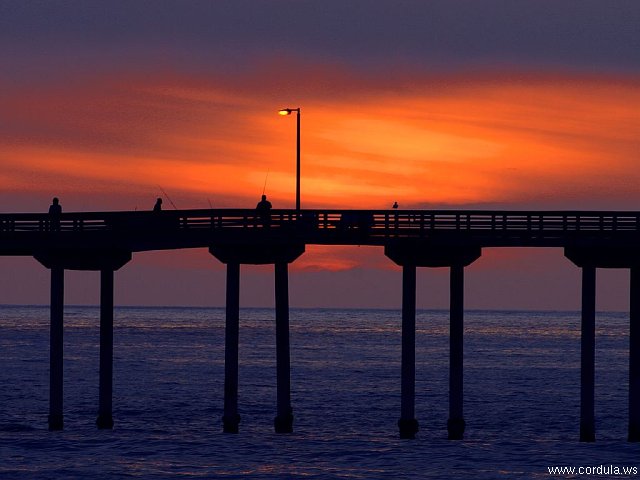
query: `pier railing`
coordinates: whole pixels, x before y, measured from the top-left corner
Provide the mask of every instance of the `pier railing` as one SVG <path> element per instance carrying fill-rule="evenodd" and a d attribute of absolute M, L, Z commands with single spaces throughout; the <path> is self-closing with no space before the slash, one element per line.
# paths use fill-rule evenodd
<path fill-rule="evenodd" d="M 0 241 L 9 234 L 21 233 L 80 232 L 116 232 L 121 235 L 146 232 L 155 236 L 174 235 L 183 232 L 235 232 L 259 229 L 275 232 L 284 231 L 307 243 L 380 244 L 391 238 L 409 238 L 422 239 L 450 235 L 471 237 L 487 245 L 554 243 L 578 235 L 605 236 L 626 236 L 640 234 L 640 212 L 600 211 L 514 211 L 456 210 L 273 210 L 265 216 L 253 209 L 215 209 L 211 210 L 196 210 L 72 213 L 64 213 L 57 217 L 46 214 L 0 214 Z"/>

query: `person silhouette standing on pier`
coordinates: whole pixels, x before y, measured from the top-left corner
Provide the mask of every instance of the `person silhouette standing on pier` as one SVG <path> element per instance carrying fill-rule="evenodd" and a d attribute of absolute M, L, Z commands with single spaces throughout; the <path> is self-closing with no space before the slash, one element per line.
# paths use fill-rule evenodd
<path fill-rule="evenodd" d="M 398 227 L 398 223 L 399 223 L 397 211 L 399 207 L 397 201 L 394 201 L 392 208 L 394 212 L 394 217 L 393 215 L 394 221 L 394 228 L 397 229 Z"/>
<path fill-rule="evenodd" d="M 60 231 L 60 217 L 62 212 L 62 208 L 57 197 L 54 197 L 50 206 L 48 212 L 50 216 L 50 231 Z"/>
<path fill-rule="evenodd" d="M 270 213 L 272 206 L 271 202 L 267 201 L 267 196 L 263 194 L 261 201 L 257 203 L 256 210 L 262 222 L 265 227 L 270 227 Z"/>
<path fill-rule="evenodd" d="M 257 203 L 256 209 L 260 212 L 268 212 L 271 210 L 272 206 L 271 202 L 267 200 L 267 196 L 263 194 L 261 198 L 261 201 Z"/>
<path fill-rule="evenodd" d="M 153 212 L 158 212 L 162 211 L 162 198 L 157 198 L 156 202 L 153 208 Z"/>

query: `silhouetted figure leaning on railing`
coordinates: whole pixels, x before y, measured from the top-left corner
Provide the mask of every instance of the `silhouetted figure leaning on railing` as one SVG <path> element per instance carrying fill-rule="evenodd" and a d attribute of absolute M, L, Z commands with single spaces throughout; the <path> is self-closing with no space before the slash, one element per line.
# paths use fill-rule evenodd
<path fill-rule="evenodd" d="M 261 221 L 264 227 L 269 227 L 271 219 L 271 212 L 272 204 L 267 199 L 266 195 L 263 194 L 260 203 L 259 201 L 256 207 L 256 210 Z"/>
<path fill-rule="evenodd" d="M 163 201 L 162 198 L 158 197 L 154 205 L 151 213 L 147 221 L 150 228 L 157 231 L 170 229 L 177 228 L 176 218 L 171 215 L 166 215 L 170 212 L 165 212 L 162 208 Z"/>
<path fill-rule="evenodd" d="M 60 231 L 60 217 L 62 212 L 62 208 L 57 197 L 54 197 L 51 205 L 48 212 L 50 216 L 49 227 L 50 231 Z"/>

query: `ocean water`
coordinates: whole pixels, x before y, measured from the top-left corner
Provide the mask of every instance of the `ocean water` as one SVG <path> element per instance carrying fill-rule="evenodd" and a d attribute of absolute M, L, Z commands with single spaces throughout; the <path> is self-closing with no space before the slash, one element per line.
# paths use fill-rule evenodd
<path fill-rule="evenodd" d="M 446 440 L 448 404 L 448 311 L 419 311 L 417 315 L 416 380 L 416 413 L 421 429 L 415 440 L 399 440 L 397 429 L 400 399 L 400 311 L 391 310 L 353 310 L 295 309 L 291 311 L 292 400 L 295 419 L 293 434 L 278 435 L 273 432 L 276 392 L 274 311 L 267 309 L 241 309 L 239 402 L 242 419 L 239 435 L 222 434 L 224 367 L 224 310 L 200 308 L 116 308 L 114 338 L 114 430 L 95 429 L 98 393 L 99 310 L 92 307 L 65 307 L 65 431 L 48 432 L 48 307 L 0 307 L 0 479 L 151 479 L 174 478 L 284 479 L 560 478 L 584 478 L 579 475 L 549 475 L 548 466 L 591 467 L 640 467 L 640 444 L 626 443 L 628 399 L 628 314 L 600 312 L 597 317 L 596 360 L 596 443 L 579 443 L 580 316 L 578 312 L 543 312 L 469 311 L 465 313 L 465 440 Z M 630 476 L 595 475 L 591 478 L 626 478 Z"/>

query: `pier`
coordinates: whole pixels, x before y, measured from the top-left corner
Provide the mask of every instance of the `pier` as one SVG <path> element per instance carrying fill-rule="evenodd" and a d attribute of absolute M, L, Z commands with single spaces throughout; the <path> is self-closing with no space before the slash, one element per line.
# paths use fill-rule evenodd
<path fill-rule="evenodd" d="M 274 264 L 276 317 L 277 402 L 273 427 L 277 433 L 292 433 L 294 421 L 290 392 L 289 312 L 288 266 L 304 253 L 306 245 L 369 245 L 382 247 L 386 256 L 402 268 L 401 352 L 399 433 L 402 438 L 413 439 L 420 428 L 415 415 L 415 354 L 416 268 L 448 268 L 450 272 L 450 325 L 448 438 L 454 440 L 462 439 L 465 431 L 463 370 L 464 352 L 464 271 L 489 247 L 562 247 L 567 258 L 582 270 L 580 441 L 590 442 L 596 439 L 594 394 L 596 273 L 598 268 L 622 268 L 630 270 L 630 311 L 628 441 L 640 442 L 640 212 L 428 210 L 272 210 L 268 216 L 257 214 L 255 210 L 223 209 L 133 212 L 64 213 L 53 219 L 47 214 L 0 214 L 0 255 L 32 256 L 51 271 L 50 376 L 49 429 L 61 430 L 64 423 L 63 392 L 64 270 L 100 271 L 100 365 L 97 427 L 112 429 L 113 310 L 114 272 L 127 264 L 136 252 L 188 248 L 207 248 L 213 257 L 227 266 L 223 432 L 239 432 L 238 385 L 239 302 L 241 265 Z"/>

